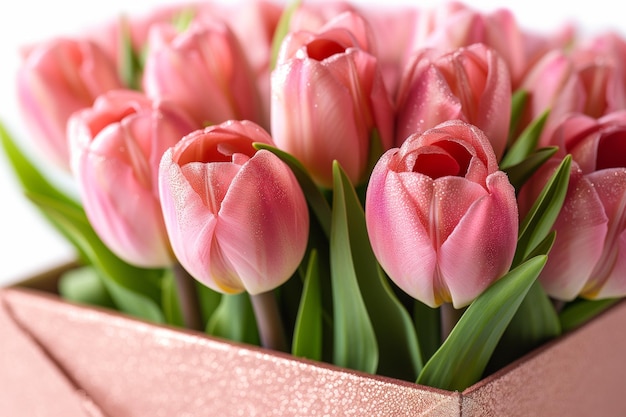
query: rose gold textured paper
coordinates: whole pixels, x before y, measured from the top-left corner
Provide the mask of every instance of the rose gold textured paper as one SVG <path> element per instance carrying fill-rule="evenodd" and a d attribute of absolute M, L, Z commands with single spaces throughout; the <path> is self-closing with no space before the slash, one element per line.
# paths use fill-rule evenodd
<path fill-rule="evenodd" d="M 17 326 L 3 304 L 0 291 L 0 416 L 5 417 L 95 417 L 99 415 L 97 408 L 93 407 L 81 391 L 76 389 L 59 370 L 34 341 Z"/>
<path fill-rule="evenodd" d="M 116 417 L 227 416 L 263 417 L 278 416 L 460 416 L 460 394 L 427 388 L 390 379 L 366 376 L 323 365 L 294 360 L 287 356 L 210 339 L 201 335 L 153 326 L 103 311 L 70 305 L 55 298 L 23 290 L 6 290 L 4 297 L 14 316 L 47 350 L 106 416 Z"/>
<path fill-rule="evenodd" d="M 545 346 L 492 376 L 469 388 L 463 394 L 462 415 L 487 417 L 504 416 L 510 417 L 543 416 L 592 417 L 626 416 L 626 303 L 622 302 L 583 327 Z"/>
<path fill-rule="evenodd" d="M 327 365 L 295 360 L 288 356 L 211 339 L 201 335 L 146 324 L 116 314 L 68 304 L 50 295 L 18 289 L 0 292 L 14 319 L 54 358 L 54 362 L 82 389 L 95 409 L 101 410 L 103 416 L 119 417 L 132 416 L 398 416 L 619 416 L 626 415 L 626 362 L 623 358 L 626 348 L 626 303 L 622 303 L 579 330 L 548 345 L 459 394 L 383 378 L 369 376 L 343 370 Z M 8 367 L 16 364 L 5 362 Z"/>

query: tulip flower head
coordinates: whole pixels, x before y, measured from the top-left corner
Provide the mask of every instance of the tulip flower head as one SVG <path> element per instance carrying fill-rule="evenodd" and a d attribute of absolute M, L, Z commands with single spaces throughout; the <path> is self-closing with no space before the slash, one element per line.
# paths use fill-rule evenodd
<path fill-rule="evenodd" d="M 537 173 L 520 192 L 520 209 L 525 210 L 561 159 L 567 154 L 572 154 L 572 166 L 568 191 L 562 208 L 555 222 L 556 239 L 545 267 L 539 278 L 547 293 L 557 299 L 569 301 L 579 296 L 592 299 L 626 296 L 626 185 L 626 112 L 620 111 L 596 119 L 580 114 L 569 115 L 554 132 L 552 145 L 560 145 L 560 153 Z"/>
<path fill-rule="evenodd" d="M 164 154 L 160 167 L 160 190 L 165 221 L 175 254 L 183 267 L 198 280 L 214 290 L 225 293 L 238 293 L 244 291 L 253 294 L 266 292 L 284 283 L 295 271 L 303 257 L 307 245 L 309 222 L 306 201 L 297 181 L 289 167 L 268 150 L 256 151 L 252 144 L 256 142 L 272 144 L 271 136 L 259 126 L 249 121 L 232 121 L 193 132 Z"/>
<path fill-rule="evenodd" d="M 563 48 L 573 37 L 574 31 L 571 25 L 565 25 L 548 36 L 539 36 L 521 27 L 514 14 L 509 10 L 500 8 L 487 13 L 477 10 L 466 4 L 456 1 L 442 3 L 420 13 L 416 22 L 416 34 L 413 40 L 413 50 L 417 51 L 424 48 L 434 48 L 444 51 L 450 51 L 477 43 L 482 43 L 496 50 L 506 63 L 511 77 L 511 85 L 513 90 L 517 89 L 529 69 L 545 54 L 551 50 Z"/>
<path fill-rule="evenodd" d="M 143 88 L 150 97 L 164 98 L 173 101 L 183 108 L 202 126 L 219 123 L 233 119 L 245 119 L 264 124 L 265 118 L 253 72 L 238 40 L 233 32 L 227 24 L 216 19 L 194 20 L 185 31 L 179 33 L 173 25 L 162 24 L 152 26 L 149 36 L 148 49 L 143 78 Z"/>
<path fill-rule="evenodd" d="M 353 183 L 358 184 L 365 180 L 369 162 L 373 131 L 377 130 L 384 150 L 392 145 L 393 125 L 393 112 L 391 100 L 385 86 L 377 58 L 368 51 L 374 43 L 362 18 L 347 11 L 330 22 L 317 32 L 294 32 L 286 37 L 281 47 L 277 66 L 272 75 L 271 129 L 275 144 L 301 161 L 319 185 L 330 188 L 332 184 L 332 162 L 337 159 Z"/>
<path fill-rule="evenodd" d="M 97 96 L 109 90 L 122 88 L 115 65 L 110 57 L 93 41 L 59 38 L 37 45 L 26 52 L 24 61 L 17 75 L 18 99 L 28 126 L 42 150 L 42 154 L 64 168 L 69 168 L 69 153 L 67 145 L 66 130 L 67 122 L 72 113 L 92 105 Z"/>
<path fill-rule="evenodd" d="M 487 135 L 498 159 L 502 157 L 506 146 L 511 116 L 511 90 L 509 73 L 505 62 L 498 53 L 482 44 L 475 44 L 465 48 L 460 48 L 452 52 L 446 53 L 433 49 L 425 49 L 414 55 L 407 66 L 400 86 L 397 102 L 397 119 L 396 146 L 400 146 L 407 136 L 416 132 L 422 132 L 447 120 L 460 119 L 477 126 Z"/>
<path fill-rule="evenodd" d="M 422 133 L 410 136 L 401 147 L 388 150 L 375 166 L 368 185 L 365 210 L 368 231 L 374 252 L 384 270 L 397 285 L 411 296 L 434 308 L 445 302 L 451 302 L 456 309 L 467 305 L 494 281 L 508 271 L 515 251 L 518 229 L 518 213 L 514 189 L 503 172 L 499 171 L 494 153 L 485 134 L 473 125 L 457 120 L 443 123 Z"/>
<path fill-rule="evenodd" d="M 159 162 L 164 151 L 179 141 L 182 137 L 196 128 L 191 118 L 177 107 L 165 102 L 151 100 L 141 93 L 128 90 L 113 90 L 98 98 L 93 106 L 76 113 L 68 121 L 68 135 L 70 146 L 72 171 L 76 180 L 86 213 L 95 230 L 106 245 L 121 258 L 132 264 L 145 267 L 162 267 L 172 264 L 173 258 L 162 215 L 157 185 L 157 179 Z"/>

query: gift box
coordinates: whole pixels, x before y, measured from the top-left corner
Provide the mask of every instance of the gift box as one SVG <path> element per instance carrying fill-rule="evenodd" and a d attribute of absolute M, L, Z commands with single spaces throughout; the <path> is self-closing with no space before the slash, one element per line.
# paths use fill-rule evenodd
<path fill-rule="evenodd" d="M 0 370 L 0 415 L 5 416 L 315 416 L 589 416 L 594 415 L 611 416 L 626 415 L 623 393 L 626 385 L 626 362 L 622 359 L 626 346 L 626 314 L 626 304 L 621 302 L 578 329 L 546 344 L 508 366 L 461 392 L 447 391 L 384 377 L 365 374 L 264 349 L 213 338 L 198 332 L 147 323 L 109 310 L 70 303 L 53 293 L 59 273 L 73 266 L 67 265 L 0 291 Z"/>

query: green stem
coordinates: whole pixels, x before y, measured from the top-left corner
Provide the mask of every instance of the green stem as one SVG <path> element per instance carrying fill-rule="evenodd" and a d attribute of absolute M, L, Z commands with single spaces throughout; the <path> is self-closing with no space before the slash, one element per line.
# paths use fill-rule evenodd
<path fill-rule="evenodd" d="M 250 297 L 256 319 L 262 346 L 269 349 L 286 352 L 287 346 L 282 318 L 280 314 L 274 293 L 271 290 L 260 294 L 250 295 Z"/>
<path fill-rule="evenodd" d="M 459 320 L 463 313 L 465 309 L 455 309 L 451 303 L 445 303 L 440 306 L 441 324 L 441 343 L 445 342 L 452 330 Z"/>
<path fill-rule="evenodd" d="M 200 304 L 197 292 L 196 281 L 180 264 L 176 263 L 173 268 L 174 280 L 178 297 L 184 325 L 186 328 L 194 330 L 203 330 L 203 323 Z"/>

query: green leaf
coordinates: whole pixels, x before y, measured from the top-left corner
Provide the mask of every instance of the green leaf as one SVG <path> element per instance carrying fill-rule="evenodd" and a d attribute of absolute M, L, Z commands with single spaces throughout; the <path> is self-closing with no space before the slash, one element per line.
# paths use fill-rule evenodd
<path fill-rule="evenodd" d="M 556 311 L 550 299 L 537 280 L 532 286 L 510 323 L 503 336 L 492 359 L 490 366 L 494 371 L 512 362 L 548 341 L 561 335 L 561 325 Z"/>
<path fill-rule="evenodd" d="M 312 211 L 315 215 L 319 223 L 327 238 L 330 236 L 331 213 L 331 209 L 326 198 L 312 179 L 303 165 L 293 156 L 286 152 L 267 144 L 259 143 L 255 143 L 254 146 L 257 149 L 264 149 L 273 153 L 289 166 L 296 178 Z"/>
<path fill-rule="evenodd" d="M 543 255 L 532 258 L 508 273 L 494 283 L 470 305 L 443 344 L 425 365 L 417 380 L 418 383 L 447 390 L 461 391 L 480 380 L 495 348 L 506 328 L 545 264 L 547 257 Z"/>
<path fill-rule="evenodd" d="M 103 282 L 119 310 L 139 318 L 158 323 L 164 322 L 164 318 L 159 306 L 160 298 L 160 292 L 158 281 L 162 273 L 157 270 L 146 270 L 129 265 L 113 254 L 100 240 L 91 227 L 83 212 L 64 205 L 56 201 L 40 196 L 29 196 L 34 204 L 38 205 L 57 226 L 61 228 L 73 244 L 77 246 L 101 275 Z"/>
<path fill-rule="evenodd" d="M 556 147 L 549 147 L 547 148 L 542 148 L 531 154 L 522 161 L 503 170 L 503 171 L 507 173 L 509 180 L 516 190 L 518 192 L 530 177 L 547 161 L 557 152 L 558 148 Z"/>
<path fill-rule="evenodd" d="M 333 167 L 334 181 L 334 193 L 331 228 L 330 247 L 331 274 L 333 298 L 334 326 L 334 355 L 333 360 L 336 365 L 369 373 L 374 374 L 378 366 L 379 358 L 378 344 L 371 321 L 360 291 L 351 245 L 349 226 L 349 215 L 347 211 L 343 179 L 338 164 L 334 163 Z"/>
<path fill-rule="evenodd" d="M 198 281 L 196 283 L 197 295 L 199 300 L 203 323 L 207 323 L 219 305 L 221 300 L 222 294 L 209 288 L 203 284 Z"/>
<path fill-rule="evenodd" d="M 278 56 L 282 42 L 285 37 L 289 32 L 291 18 L 293 14 L 300 6 L 302 1 L 300 0 L 296 0 L 284 9 L 276 28 L 272 41 L 270 60 L 270 69 L 272 70 L 276 67 Z"/>
<path fill-rule="evenodd" d="M 528 100 L 529 95 L 527 91 L 521 89 L 514 92 L 512 96 L 511 105 L 511 116 L 509 128 L 509 145 L 514 141 L 517 130 L 525 107 Z"/>
<path fill-rule="evenodd" d="M 81 205 L 50 183 L 40 171 L 20 150 L 4 128 L 0 124 L 0 138 L 9 160 L 26 195 L 58 231 L 64 235 L 76 248 L 83 258 L 96 268 L 101 275 L 102 281 L 120 311 L 154 322 L 163 322 L 163 317 L 159 306 L 160 300 L 160 282 L 162 271 L 137 268 L 126 263 L 113 254 L 102 242 L 94 231 L 85 214 Z"/>
<path fill-rule="evenodd" d="M 500 169 L 506 169 L 521 162 L 534 152 L 536 148 L 542 131 L 550 111 L 546 111 L 532 122 L 521 134 L 508 150 L 500 163 Z"/>
<path fill-rule="evenodd" d="M 118 310 L 135 317 L 155 323 L 164 323 L 165 321 L 163 314 L 158 304 L 151 299 L 138 292 L 134 292 L 125 287 L 118 282 L 103 274 L 103 282 L 116 305 Z"/>
<path fill-rule="evenodd" d="M 210 319 L 207 325 L 206 332 L 214 336 L 237 342 L 255 345 L 259 345 L 260 341 L 256 321 L 248 293 L 241 293 L 239 294 L 223 294 L 219 305 Z"/>
<path fill-rule="evenodd" d="M 413 319 L 422 356 L 422 363 L 427 362 L 430 357 L 434 354 L 441 344 L 441 317 L 439 308 L 432 308 L 425 304 L 416 300 L 414 304 Z"/>
<path fill-rule="evenodd" d="M 342 246 L 348 244 L 349 257 L 342 258 L 347 262 L 353 262 L 351 267 L 356 275 L 357 282 L 376 337 L 379 353 L 378 374 L 414 381 L 422 366 L 421 355 L 413 322 L 408 312 L 396 297 L 376 259 L 370 244 L 366 226 L 364 211 L 352 184 L 337 162 L 333 166 L 335 179 L 334 188 L 335 201 L 333 205 L 333 218 L 343 228 L 348 227 L 342 233 L 347 233 L 347 242 L 341 242 Z M 333 252 L 336 241 L 331 241 L 331 257 Z"/>
<path fill-rule="evenodd" d="M 318 259 L 317 252 L 313 250 L 310 256 L 304 283 L 304 287 L 297 316 L 292 345 L 292 353 L 294 356 L 303 357 L 318 361 L 322 361 L 322 332 L 322 319 L 323 315 L 322 308 L 320 281 L 320 268 L 318 264 Z"/>
<path fill-rule="evenodd" d="M 62 275 L 59 281 L 58 288 L 60 296 L 67 300 L 83 304 L 97 306 L 114 309 L 115 305 L 102 280 L 98 273 L 89 265 L 69 270 Z"/>
<path fill-rule="evenodd" d="M 160 301 L 160 281 L 162 277 L 163 271 L 158 269 L 147 269 L 136 267 L 125 262 L 111 252 L 108 248 L 99 238 L 91 226 L 82 208 L 75 207 L 42 195 L 33 195 L 27 193 L 28 198 L 51 218 L 70 238 L 73 244 L 80 248 L 90 261 L 104 276 L 113 280 L 132 291 L 146 296 L 155 301 Z"/>
<path fill-rule="evenodd" d="M 36 194 L 44 195 L 80 209 L 80 204 L 66 194 L 58 190 L 58 188 L 52 185 L 34 164 L 21 150 L 16 144 L 2 124 L 0 124 L 0 139 L 6 155 L 16 177 L 25 192 Z"/>
<path fill-rule="evenodd" d="M 513 262 L 514 266 L 519 264 L 528 258 L 529 254 L 533 252 L 537 246 L 541 244 L 550 232 L 555 221 L 562 207 L 567 192 L 569 180 L 571 163 L 571 156 L 567 155 L 563 160 L 548 182 L 544 187 L 531 209 L 524 219 L 520 227 L 517 247 Z"/>
<path fill-rule="evenodd" d="M 570 303 L 561 311 L 559 317 L 563 333 L 571 331 L 583 325 L 593 318 L 616 304 L 623 299 L 620 298 L 611 298 L 613 299 L 591 300 L 580 299 Z"/>

